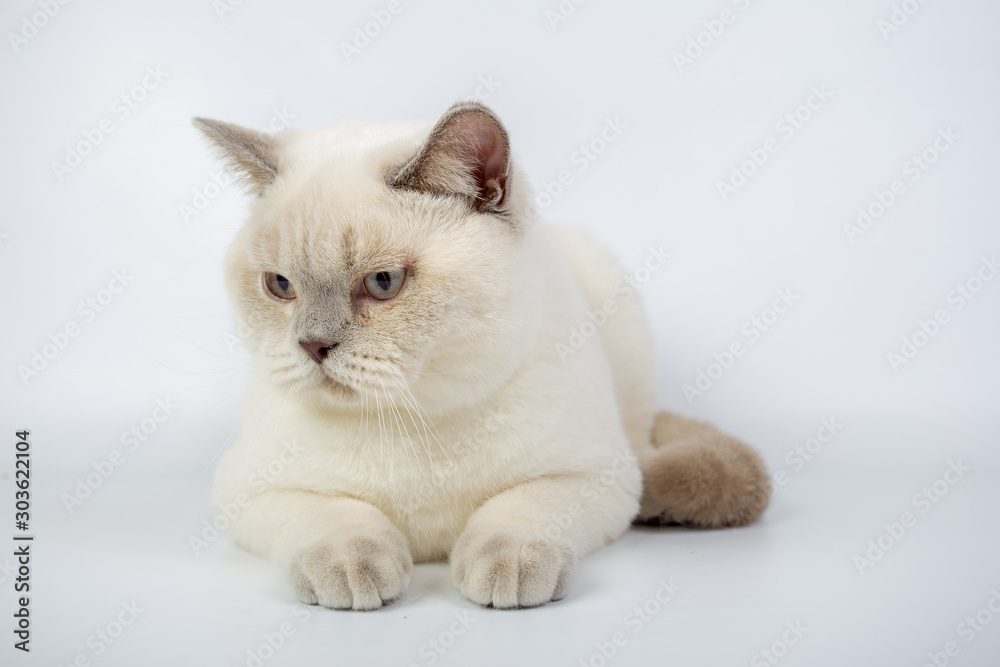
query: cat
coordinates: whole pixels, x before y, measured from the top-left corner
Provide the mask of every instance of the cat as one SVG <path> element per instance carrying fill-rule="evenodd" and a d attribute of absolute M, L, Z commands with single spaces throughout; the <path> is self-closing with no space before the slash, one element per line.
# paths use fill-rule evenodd
<path fill-rule="evenodd" d="M 762 515 L 770 496 L 770 478 L 754 449 L 706 424 L 656 410 L 653 341 L 639 298 L 616 287 L 626 273 L 606 248 L 580 229 L 544 224 L 531 206 L 531 190 L 512 156 L 508 133 L 495 112 L 478 102 L 454 104 L 436 123 L 344 121 L 324 131 L 288 130 L 272 135 L 201 117 L 193 120 L 252 197 L 249 219 L 234 238 L 225 262 L 226 286 L 237 316 L 247 326 L 251 376 L 237 440 L 216 466 L 212 502 L 237 511 L 228 532 L 237 544 L 286 568 L 300 601 L 337 609 L 374 610 L 402 595 L 416 562 L 449 559 L 453 582 L 466 599 L 495 608 L 532 607 L 565 597 L 577 559 L 617 539 L 635 521 L 713 527 L 748 525 Z M 569 345 L 569 336 L 602 307 L 607 317 L 591 338 Z"/>

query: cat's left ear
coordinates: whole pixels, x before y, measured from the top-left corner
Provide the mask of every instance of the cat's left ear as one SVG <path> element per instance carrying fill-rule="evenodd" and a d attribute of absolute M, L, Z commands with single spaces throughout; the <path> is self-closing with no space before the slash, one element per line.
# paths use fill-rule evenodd
<path fill-rule="evenodd" d="M 466 102 L 453 105 L 436 124 L 422 148 L 389 179 L 393 186 L 418 190 L 435 194 L 458 195 L 466 197 L 474 208 L 481 212 L 504 213 L 509 202 L 508 187 L 510 179 L 510 148 L 508 134 L 498 117 L 488 107 L 476 102 Z"/>
<path fill-rule="evenodd" d="M 260 196 L 277 178 L 279 164 L 277 146 L 272 135 L 220 121 L 203 118 L 194 118 L 193 123 L 215 146 L 226 163 L 228 170 L 245 183 L 251 192 Z"/>

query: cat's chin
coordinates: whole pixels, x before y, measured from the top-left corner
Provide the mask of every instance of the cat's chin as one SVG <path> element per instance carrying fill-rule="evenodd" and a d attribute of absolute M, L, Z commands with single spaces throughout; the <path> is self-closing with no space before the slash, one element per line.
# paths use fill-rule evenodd
<path fill-rule="evenodd" d="M 302 396 L 308 399 L 309 404 L 325 406 L 336 412 L 343 410 L 354 411 L 381 402 L 387 405 L 406 405 L 399 402 L 406 400 L 401 395 L 385 387 L 355 387 L 348 385 L 333 378 L 325 377 L 308 387 L 304 387 L 299 390 Z"/>
<path fill-rule="evenodd" d="M 328 398 L 333 399 L 338 402 L 343 402 L 348 401 L 353 402 L 360 399 L 360 392 L 356 389 L 345 384 L 325 374 L 317 388 L 319 392 Z"/>

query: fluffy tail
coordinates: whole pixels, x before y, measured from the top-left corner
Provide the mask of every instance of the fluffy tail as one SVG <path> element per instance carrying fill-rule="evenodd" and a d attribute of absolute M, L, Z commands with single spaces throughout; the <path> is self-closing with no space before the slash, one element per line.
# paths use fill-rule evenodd
<path fill-rule="evenodd" d="M 654 451 L 643 463 L 644 493 L 638 521 L 652 524 L 681 523 L 707 528 L 743 526 L 757 520 L 767 507 L 772 489 L 770 478 L 759 454 L 749 446 L 705 423 L 661 412 L 656 415 L 652 435 Z"/>

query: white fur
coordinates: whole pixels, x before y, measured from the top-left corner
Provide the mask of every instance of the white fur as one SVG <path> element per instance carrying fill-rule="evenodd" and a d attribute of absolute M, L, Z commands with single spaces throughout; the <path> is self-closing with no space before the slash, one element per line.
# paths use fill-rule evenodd
<path fill-rule="evenodd" d="M 472 213 L 459 201 L 390 192 L 384 174 L 418 148 L 430 129 L 428 124 L 346 122 L 326 131 L 279 134 L 280 178 L 255 204 L 250 219 L 233 244 L 227 263 L 228 285 L 239 316 L 251 326 L 252 378 L 238 439 L 218 463 L 213 494 L 216 504 L 242 508 L 229 533 L 237 543 L 290 569 L 300 598 L 334 607 L 373 608 L 403 592 L 413 562 L 450 557 L 457 586 L 473 601 L 498 606 L 528 606 L 561 597 L 576 559 L 621 536 L 636 513 L 642 485 L 637 459 L 649 455 L 655 386 L 651 340 L 638 296 L 613 291 L 625 272 L 602 246 L 578 230 L 548 226 L 521 215 L 512 220 Z M 332 327 L 339 316 L 336 289 L 322 286 L 351 280 L 350 267 L 340 266 L 344 227 L 353 227 L 353 243 L 366 250 L 370 269 L 412 253 L 421 268 L 393 312 L 377 313 L 366 333 L 384 325 L 376 342 L 359 333 L 331 354 L 330 372 L 361 390 L 354 398 L 328 391 L 319 368 L 296 344 L 303 327 Z M 307 276 L 315 294 L 290 307 L 268 299 L 254 275 L 285 266 Z M 569 336 L 609 299 L 614 299 L 618 312 L 579 350 L 569 347 Z M 382 387 L 342 359 L 363 362 L 360 354 L 398 359 L 380 363 Z M 515 165 L 510 186 L 513 211 L 525 211 L 531 195 Z M 293 309 L 316 308 L 309 318 Z"/>

